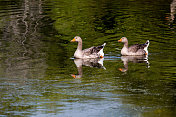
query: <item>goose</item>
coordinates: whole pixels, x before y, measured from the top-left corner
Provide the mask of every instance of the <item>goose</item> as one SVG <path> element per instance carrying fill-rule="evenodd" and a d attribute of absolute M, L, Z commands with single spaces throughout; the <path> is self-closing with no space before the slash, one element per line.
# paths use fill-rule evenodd
<path fill-rule="evenodd" d="M 80 59 L 89 58 L 103 58 L 104 56 L 103 50 L 106 44 L 105 42 L 103 45 L 95 47 L 95 46 L 82 50 L 82 41 L 81 37 L 77 36 L 75 36 L 74 39 L 71 40 L 71 42 L 78 42 L 78 45 L 76 50 L 74 54 L 74 57 L 77 58 L 82 58 Z"/>
<path fill-rule="evenodd" d="M 148 52 L 149 40 L 145 41 L 147 42 L 143 44 L 135 44 L 129 47 L 128 46 L 128 39 L 126 37 L 122 37 L 119 41 L 118 39 L 118 42 L 123 42 L 124 44 L 123 48 L 121 50 L 121 54 L 124 55 L 128 56 L 129 55 L 135 56 L 148 55 Z"/>

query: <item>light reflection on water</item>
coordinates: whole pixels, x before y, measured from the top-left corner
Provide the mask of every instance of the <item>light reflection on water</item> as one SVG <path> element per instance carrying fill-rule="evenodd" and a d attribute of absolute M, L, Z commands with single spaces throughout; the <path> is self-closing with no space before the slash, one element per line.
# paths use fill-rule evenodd
<path fill-rule="evenodd" d="M 75 3 L 55 1 L 54 3 L 49 1 L 29 1 L 25 0 L 25 2 L 1 2 L 0 13 L 1 30 L 0 35 L 0 93 L 0 115 L 5 116 L 26 116 L 118 116 L 174 116 L 175 114 L 175 59 L 175 29 L 174 8 L 175 0 L 169 3 L 162 1 L 146 2 L 144 4 L 139 1 L 134 2 L 125 0 L 117 3 L 116 1 L 105 1 L 101 3 L 93 1 L 87 3 L 87 1 Z M 107 44 L 104 50 L 106 56 L 101 60 L 85 60 L 71 59 L 75 50 L 76 46 L 68 42 L 76 35 L 80 35 L 83 39 L 83 44 L 84 48 L 97 45 L 106 42 Z M 120 55 L 120 50 L 123 46 L 116 41 L 123 36 L 127 36 L 129 40 L 130 44 L 139 43 L 149 39 L 151 43 L 149 47 L 149 57 L 125 57 Z M 71 4 L 78 7 L 67 7 Z"/>

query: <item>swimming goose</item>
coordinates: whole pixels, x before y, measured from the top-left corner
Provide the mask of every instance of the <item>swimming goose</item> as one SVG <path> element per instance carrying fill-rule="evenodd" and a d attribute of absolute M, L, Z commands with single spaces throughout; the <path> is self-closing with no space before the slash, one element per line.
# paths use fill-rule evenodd
<path fill-rule="evenodd" d="M 128 46 L 128 41 L 126 37 L 122 37 L 119 41 L 118 39 L 118 42 L 123 42 L 124 44 L 123 48 L 121 50 L 121 54 L 124 55 L 130 55 L 137 56 L 144 55 L 148 55 L 148 52 L 149 40 L 145 41 L 147 42 L 143 44 L 136 44 L 129 47 Z"/>
<path fill-rule="evenodd" d="M 103 49 L 106 44 L 105 42 L 103 45 L 95 47 L 94 46 L 86 49 L 82 50 L 82 41 L 81 37 L 77 36 L 75 36 L 74 39 L 71 40 L 71 42 L 78 42 L 77 50 L 75 51 L 74 56 L 76 58 L 103 58 L 104 55 L 103 50 Z"/>

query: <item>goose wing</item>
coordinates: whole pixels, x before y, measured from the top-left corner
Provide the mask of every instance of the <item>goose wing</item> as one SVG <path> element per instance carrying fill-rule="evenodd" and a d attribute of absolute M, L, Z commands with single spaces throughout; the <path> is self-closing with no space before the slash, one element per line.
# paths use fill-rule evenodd
<path fill-rule="evenodd" d="M 83 54 L 87 55 L 87 56 L 92 54 L 94 51 L 95 46 L 94 48 L 94 46 L 83 50 Z"/>
<path fill-rule="evenodd" d="M 83 50 L 83 54 L 87 55 L 87 56 L 92 54 L 96 54 L 102 49 L 103 49 L 106 44 L 106 43 L 100 46 L 95 47 L 95 46 L 88 48 Z"/>
<path fill-rule="evenodd" d="M 143 49 L 148 46 L 147 45 L 146 43 L 144 44 L 136 44 L 129 47 L 128 50 L 131 52 L 135 52 L 133 53 L 137 52 L 139 49 Z"/>

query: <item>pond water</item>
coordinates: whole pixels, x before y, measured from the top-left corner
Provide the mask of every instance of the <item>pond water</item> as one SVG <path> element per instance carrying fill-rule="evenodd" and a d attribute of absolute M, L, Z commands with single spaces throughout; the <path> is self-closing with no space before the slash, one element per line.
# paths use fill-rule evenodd
<path fill-rule="evenodd" d="M 0 0 L 0 116 L 29 116 L 38 117 L 45 116 L 86 117 L 90 116 L 97 117 L 124 117 L 128 116 L 141 117 L 154 117 L 158 116 L 165 117 L 175 117 L 176 113 L 176 41 L 176 22 L 175 17 L 176 11 L 176 0 L 117 0 L 104 0 L 100 1 L 90 0 L 77 0 L 73 1 L 67 0 L 37 0 L 33 1 L 29 0 Z M 74 59 L 73 55 L 77 47 L 77 43 L 69 43 L 77 34 L 83 39 L 83 48 L 100 45 L 106 42 L 106 45 L 104 49 L 105 57 L 101 59 L 92 59 L 88 60 Z M 131 57 L 121 56 L 120 51 L 124 44 L 117 42 L 123 36 L 127 37 L 130 45 L 137 43 L 144 43 L 150 39 L 149 53 L 148 57 Z"/>

